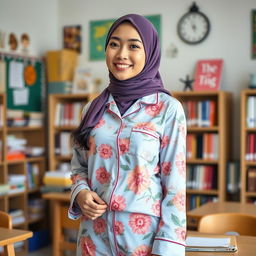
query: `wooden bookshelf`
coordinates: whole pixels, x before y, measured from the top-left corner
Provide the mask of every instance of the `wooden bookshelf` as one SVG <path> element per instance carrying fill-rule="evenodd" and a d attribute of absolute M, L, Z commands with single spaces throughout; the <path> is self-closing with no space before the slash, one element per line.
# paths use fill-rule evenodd
<path fill-rule="evenodd" d="M 28 204 L 30 199 L 36 199 L 41 198 L 40 187 L 42 184 L 42 177 L 46 168 L 46 162 L 45 151 L 42 155 L 35 157 L 30 157 L 26 156 L 24 159 L 14 160 L 7 160 L 8 149 L 7 138 L 9 135 L 13 135 L 18 138 L 24 138 L 27 142 L 26 146 L 38 147 L 42 147 L 45 149 L 46 140 L 45 133 L 45 127 L 33 127 L 27 126 L 23 127 L 7 127 L 7 102 L 6 95 L 2 93 L 0 96 L 0 103 L 3 107 L 3 111 L 1 113 L 3 124 L 0 128 L 0 135 L 1 145 L 0 150 L 1 154 L 0 163 L 0 184 L 8 184 L 8 178 L 10 174 L 18 174 L 25 175 L 26 178 L 25 183 L 25 189 L 16 193 L 0 194 L 0 210 L 8 213 L 12 209 L 21 209 L 24 213 L 24 221 L 18 224 L 13 223 L 13 227 L 28 230 L 34 231 L 41 227 L 44 227 L 45 223 L 45 216 L 41 216 L 31 221 L 29 215 L 29 206 Z M 36 181 L 33 187 L 29 187 L 29 183 L 28 164 L 36 164 L 38 174 L 34 177 Z M 28 251 L 28 243 L 26 240 L 22 249 L 17 252 L 16 255 L 27 255 Z"/>
<path fill-rule="evenodd" d="M 199 157 L 191 158 L 187 158 L 187 176 L 191 175 L 189 167 L 194 166 L 213 166 L 215 174 L 215 187 L 213 188 L 204 189 L 188 188 L 187 191 L 187 210 L 192 210 L 191 201 L 194 197 L 197 202 L 195 207 L 197 207 L 203 202 L 200 202 L 203 197 L 207 198 L 217 200 L 221 202 L 226 200 L 226 164 L 230 157 L 230 152 L 231 148 L 230 144 L 231 134 L 230 130 L 231 120 L 231 103 L 232 97 L 231 93 L 222 91 L 192 91 L 180 92 L 176 91 L 171 94 L 183 104 L 189 101 L 197 102 L 210 100 L 215 102 L 215 124 L 205 127 L 197 125 L 189 125 L 187 128 L 187 134 L 197 135 L 212 134 L 218 134 L 218 156 L 216 159 L 198 158 Z"/>
<path fill-rule="evenodd" d="M 255 134 L 256 137 L 256 127 L 254 128 L 249 128 L 247 124 L 247 105 L 248 97 L 251 96 L 255 96 L 256 98 L 256 90 L 248 89 L 246 90 L 242 90 L 240 95 L 241 99 L 241 136 L 240 135 L 241 141 L 241 157 L 240 155 L 241 161 L 241 194 L 241 201 L 242 203 L 249 202 L 256 202 L 256 190 L 254 191 L 249 191 L 248 188 L 248 168 L 256 168 L 256 162 L 253 158 L 253 160 L 246 160 L 247 144 L 248 144 L 247 137 L 250 134 Z M 256 144 L 254 140 L 254 142 L 254 152 L 255 150 L 255 146 Z"/>
<path fill-rule="evenodd" d="M 57 106 L 60 102 L 61 104 L 72 103 L 81 103 L 81 107 L 80 111 L 81 113 L 82 108 L 87 102 L 91 100 L 97 96 L 96 94 L 50 94 L 48 100 L 48 157 L 49 161 L 48 163 L 48 167 L 50 171 L 58 170 L 61 163 L 70 163 L 71 158 L 71 154 L 67 155 L 56 154 L 56 140 L 55 136 L 58 136 L 60 133 L 65 132 L 71 133 L 77 126 L 73 125 L 59 124 L 56 125 L 56 115 L 61 115 L 61 113 L 57 113 Z"/>

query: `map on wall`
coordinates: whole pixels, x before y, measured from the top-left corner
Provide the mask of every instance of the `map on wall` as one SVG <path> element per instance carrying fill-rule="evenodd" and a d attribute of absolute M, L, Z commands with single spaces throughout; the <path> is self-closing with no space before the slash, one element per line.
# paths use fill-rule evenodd
<path fill-rule="evenodd" d="M 89 44 L 90 50 L 90 54 L 89 59 L 92 60 L 101 60 L 105 59 L 105 42 L 107 34 L 109 30 L 109 29 L 115 20 L 116 19 L 111 19 L 107 20 L 91 21 L 89 25 L 90 33 L 90 40 Z M 158 34 L 161 41 L 161 15 L 151 15 L 149 16 L 145 16 L 155 27 L 158 33 Z"/>

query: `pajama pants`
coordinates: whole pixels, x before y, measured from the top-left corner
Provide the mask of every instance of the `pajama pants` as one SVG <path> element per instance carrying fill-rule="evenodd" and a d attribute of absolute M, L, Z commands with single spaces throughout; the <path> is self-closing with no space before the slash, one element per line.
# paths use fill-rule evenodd
<path fill-rule="evenodd" d="M 82 217 L 77 242 L 77 256 L 146 256 L 151 255 L 151 250 L 155 235 L 157 231 L 159 221 L 159 217 L 137 213 L 117 212 L 113 211 L 109 211 L 95 220 L 90 220 L 85 217 Z"/>

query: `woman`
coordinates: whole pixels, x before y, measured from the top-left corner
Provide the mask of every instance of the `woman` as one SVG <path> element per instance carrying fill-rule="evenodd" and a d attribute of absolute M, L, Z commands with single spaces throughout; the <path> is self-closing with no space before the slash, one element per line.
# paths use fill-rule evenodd
<path fill-rule="evenodd" d="M 106 61 L 109 72 L 110 83 L 100 96 L 86 106 L 83 119 L 79 127 L 73 134 L 75 144 L 72 161 L 72 179 L 73 183 L 69 216 L 74 219 L 81 217 L 81 222 L 77 247 L 77 255 L 137 256 L 146 255 L 180 256 L 185 255 L 185 241 L 186 226 L 185 203 L 185 138 L 186 132 L 184 112 L 180 103 L 169 94 L 164 88 L 158 71 L 160 62 L 160 47 L 157 33 L 149 21 L 140 15 L 132 14 L 119 18 L 111 27 L 106 40 Z"/>

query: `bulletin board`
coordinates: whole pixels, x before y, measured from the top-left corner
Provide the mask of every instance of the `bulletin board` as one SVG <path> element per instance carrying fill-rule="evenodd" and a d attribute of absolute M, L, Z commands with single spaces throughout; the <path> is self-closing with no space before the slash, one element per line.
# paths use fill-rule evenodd
<path fill-rule="evenodd" d="M 90 57 L 89 55 L 90 60 L 104 60 L 105 58 L 105 42 L 109 29 L 115 20 L 116 19 L 108 19 L 110 20 L 105 20 L 91 21 L 89 26 L 90 28 L 90 34 L 89 36 L 90 40 L 89 44 L 90 50 Z M 149 16 L 145 16 L 154 26 L 156 29 L 161 42 L 161 15 L 151 15 Z"/>
<path fill-rule="evenodd" d="M 18 58 L 10 56 L 5 56 L 4 58 L 6 65 L 6 84 L 7 106 L 8 109 L 17 110 L 22 110 L 30 112 L 30 111 L 37 112 L 41 112 L 42 110 L 43 83 L 43 62 L 40 60 L 32 60 L 25 58 Z M 21 92 L 16 88 L 12 88 L 10 81 L 11 64 L 14 60 L 17 63 L 23 63 L 24 69 L 24 73 L 27 66 L 33 66 L 31 68 L 34 72 L 34 78 L 33 83 L 29 85 L 24 79 L 24 86 L 21 90 L 26 91 L 26 96 L 24 102 L 17 102 L 17 95 L 19 98 L 25 95 L 24 94 L 16 94 Z M 24 74 L 23 77 L 24 78 Z"/>

